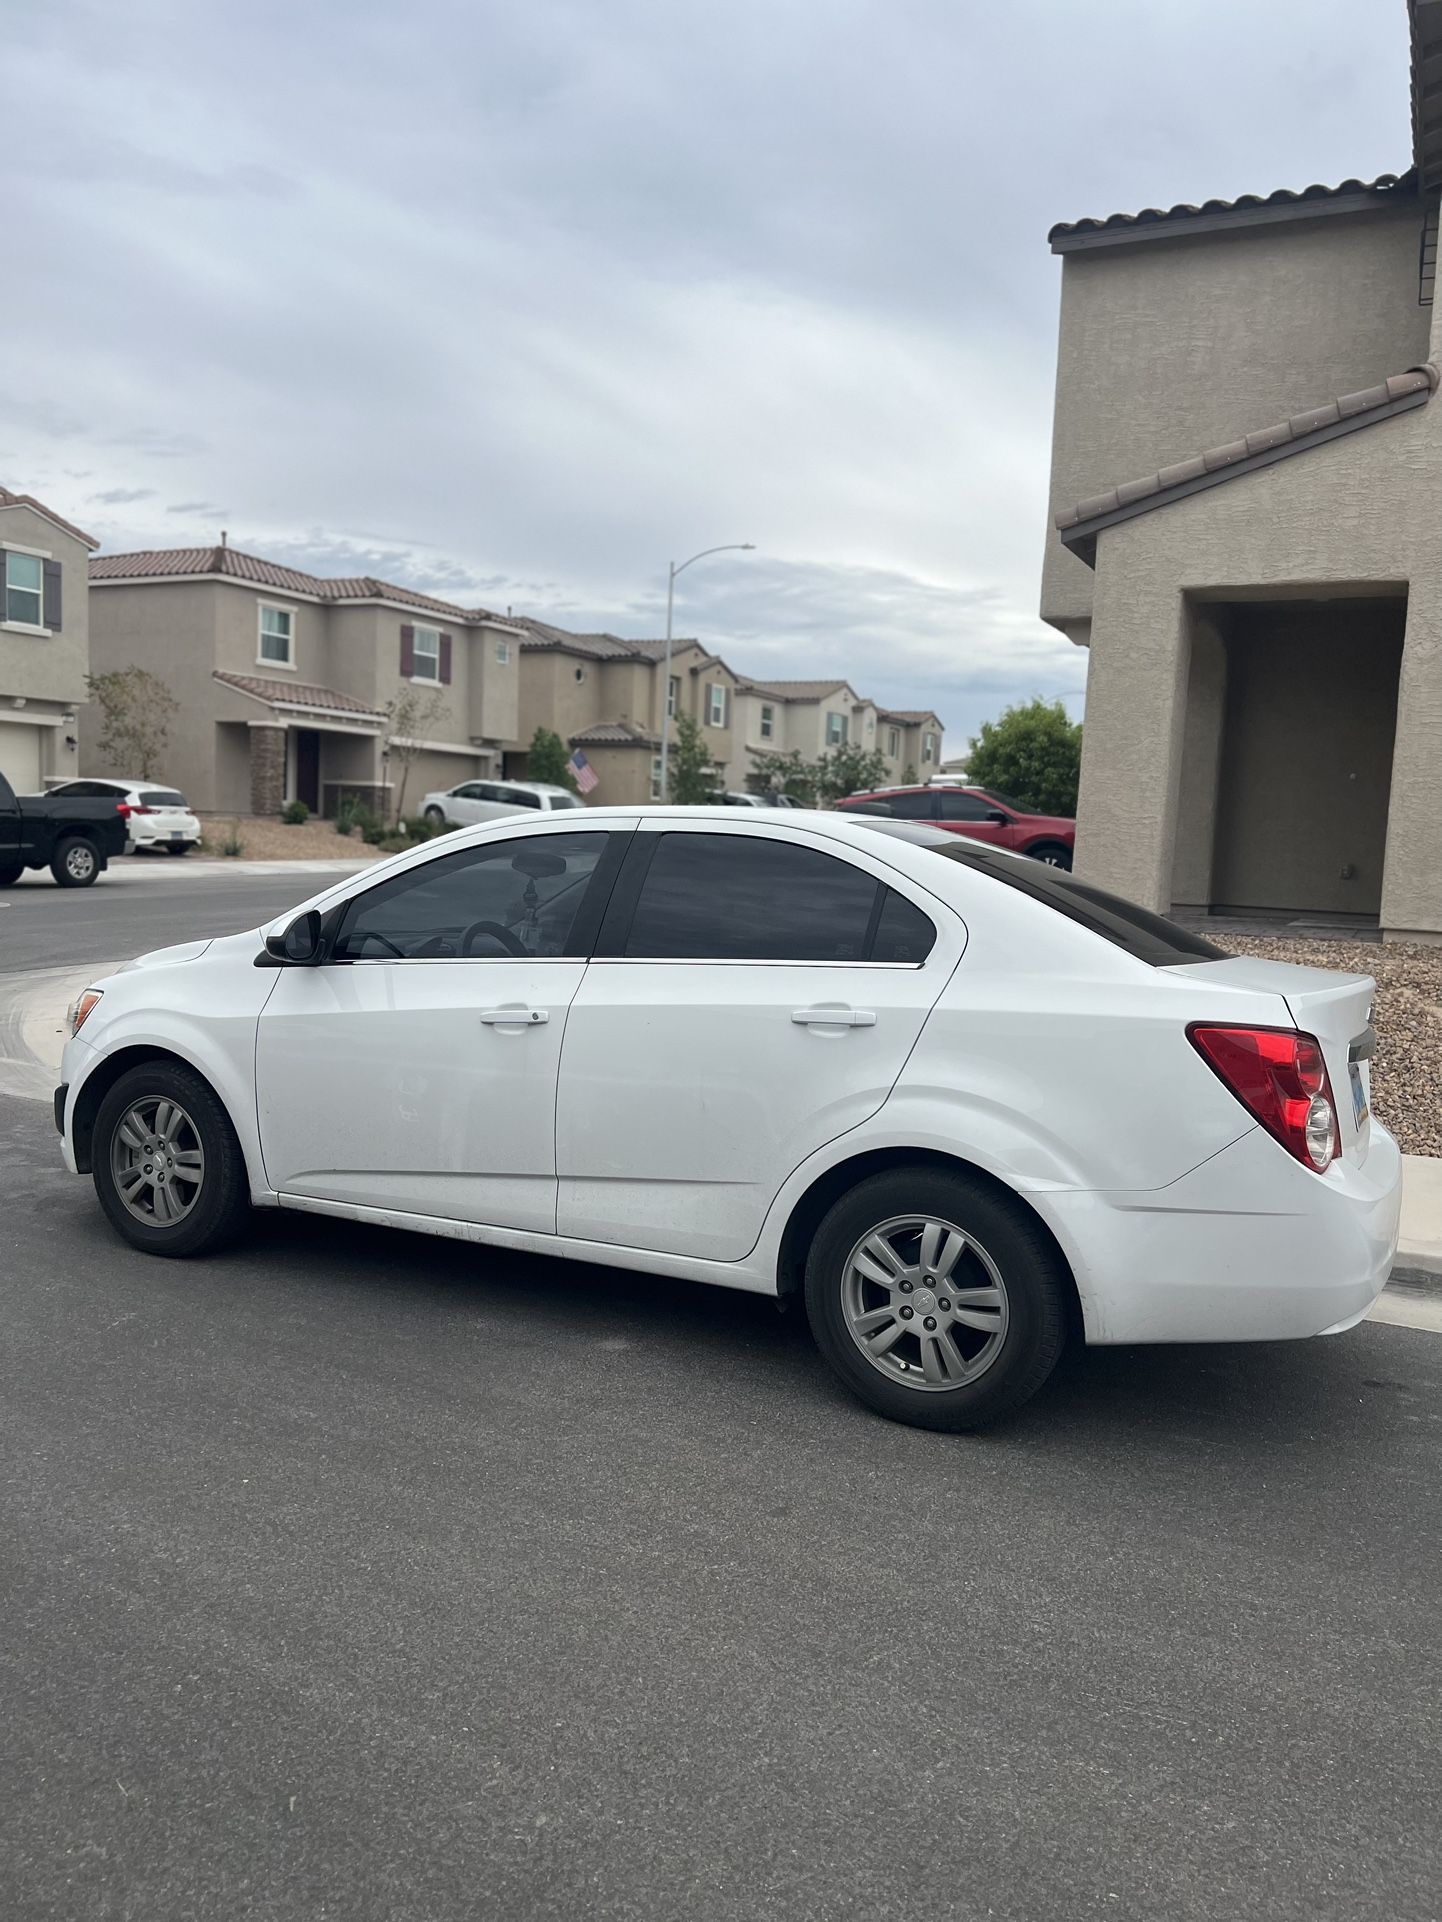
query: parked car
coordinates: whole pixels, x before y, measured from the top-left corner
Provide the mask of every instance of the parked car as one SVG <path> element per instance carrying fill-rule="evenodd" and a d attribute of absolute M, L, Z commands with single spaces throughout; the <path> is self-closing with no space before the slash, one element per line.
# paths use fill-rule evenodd
<path fill-rule="evenodd" d="M 585 804 L 578 795 L 559 785 L 518 781 L 467 781 L 447 791 L 428 793 L 422 801 L 422 815 L 434 825 L 470 826 L 530 811 L 550 811 L 582 808 Z"/>
<path fill-rule="evenodd" d="M 1402 1167 L 1395 1141 L 1368 1116 L 1371 980 L 1224 954 L 1192 933 L 1035 863 L 923 825 L 830 813 L 629 807 L 509 821 L 420 846 L 330 888 L 258 931 L 162 949 L 95 983 L 74 1005 L 54 1109 L 68 1168 L 91 1175 L 103 1210 L 126 1242 L 156 1255 L 203 1255 L 242 1229 L 252 1206 L 288 1208 L 802 1299 L 820 1349 L 843 1382 L 880 1414 L 937 1429 L 971 1428 L 1023 1403 L 1046 1380 L 1071 1332 L 1097 1343 L 1268 1340 L 1342 1331 L 1364 1316 L 1386 1281 L 1396 1244 Z"/>
<path fill-rule="evenodd" d="M 1032 814 L 996 791 L 976 786 L 946 786 L 934 784 L 875 790 L 847 797 L 835 805 L 843 811 L 860 811 L 892 818 L 932 822 L 944 830 L 1015 851 L 1067 871 L 1072 865 L 1075 837 L 1075 818 Z"/>
<path fill-rule="evenodd" d="M 790 795 L 777 791 L 755 794 L 743 791 L 727 791 L 714 796 L 714 804 L 726 806 L 760 808 L 799 808 L 802 804 Z"/>
<path fill-rule="evenodd" d="M 66 796 L 58 793 L 16 796 L 5 776 L 0 771 L 0 887 L 13 886 L 24 870 L 48 867 L 59 887 L 84 887 L 93 884 L 113 856 L 123 853 L 126 841 L 126 821 L 117 804 L 107 798 Z"/>
<path fill-rule="evenodd" d="M 86 778 L 61 783 L 49 790 L 51 795 L 71 799 L 110 800 L 118 807 L 127 823 L 126 853 L 162 849 L 172 856 L 183 856 L 199 844 L 202 826 L 180 792 L 148 781 Z"/>

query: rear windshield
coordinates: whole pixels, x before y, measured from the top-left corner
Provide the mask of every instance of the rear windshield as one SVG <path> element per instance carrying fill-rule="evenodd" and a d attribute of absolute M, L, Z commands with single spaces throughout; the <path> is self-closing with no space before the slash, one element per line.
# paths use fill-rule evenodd
<path fill-rule="evenodd" d="M 864 826 L 931 849 L 939 855 L 982 872 L 1045 905 L 1114 944 L 1136 959 L 1154 966 L 1186 965 L 1200 960 L 1227 959 L 1226 950 L 1133 903 L 1099 889 L 1062 870 L 917 823 L 862 816 Z"/>
<path fill-rule="evenodd" d="M 140 792 L 140 805 L 158 808 L 185 808 L 186 804 L 183 795 L 174 790 L 152 790 Z"/>

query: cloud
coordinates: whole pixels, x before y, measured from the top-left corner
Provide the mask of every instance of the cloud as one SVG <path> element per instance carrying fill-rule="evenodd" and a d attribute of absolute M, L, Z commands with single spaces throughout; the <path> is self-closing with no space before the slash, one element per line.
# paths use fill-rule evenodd
<path fill-rule="evenodd" d="M 187 501 L 167 507 L 164 511 L 170 515 L 189 514 L 211 516 L 226 513 L 226 509 L 205 501 Z"/>
<path fill-rule="evenodd" d="M 128 505 L 154 497 L 155 490 L 147 488 L 112 488 L 93 495 L 91 499 L 101 504 L 113 506 Z"/>

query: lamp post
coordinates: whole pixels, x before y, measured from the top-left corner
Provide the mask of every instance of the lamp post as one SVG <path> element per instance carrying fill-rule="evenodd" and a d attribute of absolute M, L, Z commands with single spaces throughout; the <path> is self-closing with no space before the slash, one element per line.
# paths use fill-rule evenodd
<path fill-rule="evenodd" d="M 754 543 L 730 543 L 703 550 L 679 565 L 673 562 L 669 565 L 663 684 L 663 710 L 660 781 L 662 803 L 666 801 L 668 794 L 670 695 L 673 625 L 674 586 L 677 576 L 696 561 L 721 551 L 754 551 Z"/>

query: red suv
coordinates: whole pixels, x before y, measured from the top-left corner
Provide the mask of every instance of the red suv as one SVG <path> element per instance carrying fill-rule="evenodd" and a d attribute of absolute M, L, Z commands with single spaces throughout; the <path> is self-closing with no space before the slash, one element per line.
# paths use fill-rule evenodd
<path fill-rule="evenodd" d="M 1075 819 L 1029 813 L 998 792 L 980 787 L 935 785 L 879 790 L 851 795 L 835 804 L 839 809 L 930 822 L 941 828 L 1036 858 L 1047 864 L 1068 870 L 1072 868 L 1075 833 Z"/>

